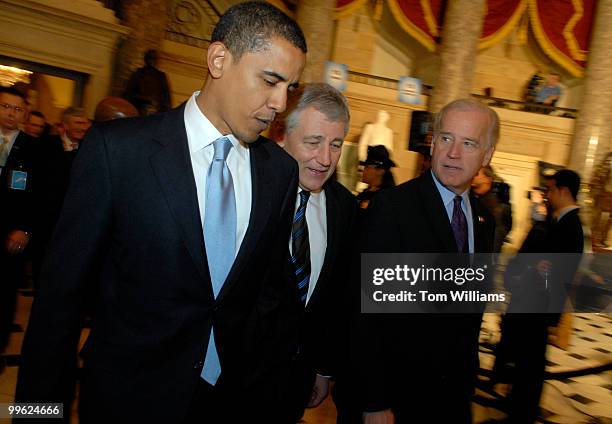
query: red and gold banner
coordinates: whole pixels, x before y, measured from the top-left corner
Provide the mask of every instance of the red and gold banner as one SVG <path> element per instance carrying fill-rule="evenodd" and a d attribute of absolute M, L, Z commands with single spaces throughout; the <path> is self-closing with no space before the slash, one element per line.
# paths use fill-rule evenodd
<path fill-rule="evenodd" d="M 337 0 L 336 5 L 336 13 L 335 17 L 338 19 L 348 16 L 356 11 L 369 1 L 367 0 Z"/>
<path fill-rule="evenodd" d="M 586 64 L 590 34 L 595 15 L 596 0 L 530 0 L 529 8 L 531 25 L 537 40 L 542 49 L 556 62 L 572 74 L 576 76 L 581 76 Z"/>
<path fill-rule="evenodd" d="M 435 51 L 440 34 L 444 10 L 442 0 L 388 0 L 388 6 L 400 26 L 430 51 Z M 488 0 L 485 20 L 483 24 L 483 30 L 480 42 L 480 48 L 486 48 L 496 43 L 508 35 L 513 28 L 517 25 L 527 6 L 527 0 Z"/>
<path fill-rule="evenodd" d="M 581 76 L 586 63 L 590 33 L 594 18 L 596 0 L 487 0 L 485 19 L 483 23 L 483 29 L 479 44 L 479 48 L 487 48 L 497 43 L 509 35 L 529 10 L 528 16 L 538 43 L 546 53 L 561 66 L 574 75 Z M 445 2 L 441 0 L 386 0 L 389 9 L 400 26 L 415 39 L 431 52 L 435 51 L 440 38 Z M 337 0 L 336 19 L 347 16 L 368 3 L 369 0 Z"/>
<path fill-rule="evenodd" d="M 439 37 L 439 30 L 443 12 L 441 0 L 388 0 L 388 5 L 396 20 L 401 27 L 430 51 L 435 51 L 437 41 Z"/>
<path fill-rule="evenodd" d="M 479 48 L 486 48 L 491 46 L 502 40 L 511 32 L 513 28 L 517 26 L 527 7 L 527 0 L 487 0 L 487 8 L 485 18 L 483 24 L 483 28 L 479 44 Z"/>

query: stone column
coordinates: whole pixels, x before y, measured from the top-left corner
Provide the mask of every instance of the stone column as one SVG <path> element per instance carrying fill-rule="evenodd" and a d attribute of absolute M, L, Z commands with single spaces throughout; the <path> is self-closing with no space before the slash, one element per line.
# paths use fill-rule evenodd
<path fill-rule="evenodd" d="M 161 43 L 164 38 L 167 24 L 169 2 L 165 0 L 125 0 L 121 2 L 122 24 L 130 28 L 130 34 L 120 47 L 116 57 L 116 63 L 112 91 L 113 95 L 122 96 L 128 80 L 133 71 L 144 65 L 144 53 L 150 49 L 160 49 Z"/>
<path fill-rule="evenodd" d="M 570 153 L 569 167 L 579 173 L 586 184 L 591 180 L 594 168 L 612 148 L 612 74 L 612 56 L 609 51 L 612 44 L 612 0 L 599 0 L 595 17 L 595 22 L 592 32 L 586 74 L 583 99 L 580 106 Z"/>
<path fill-rule="evenodd" d="M 296 20 L 302 29 L 305 35 L 308 47 L 308 52 L 306 60 L 306 65 L 301 80 L 304 82 L 322 82 L 324 75 L 325 63 L 330 57 L 333 40 L 334 16 L 335 0 L 299 0 L 296 16 Z"/>
<path fill-rule="evenodd" d="M 485 12 L 486 0 L 464 0 L 446 2 L 447 8 L 445 12 L 444 25 L 442 35 L 442 42 L 439 47 L 440 55 L 440 67 L 438 79 L 431 97 L 429 107 L 429 112 L 436 112 L 449 102 L 458 98 L 467 97 L 471 93 L 475 63 L 478 50 L 478 43 L 482 30 Z"/>

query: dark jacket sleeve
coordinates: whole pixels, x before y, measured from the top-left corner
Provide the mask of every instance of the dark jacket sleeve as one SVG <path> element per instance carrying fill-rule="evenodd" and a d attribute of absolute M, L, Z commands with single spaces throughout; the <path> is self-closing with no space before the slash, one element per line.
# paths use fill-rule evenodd
<path fill-rule="evenodd" d="M 330 295 L 325 297 L 325 303 L 322 307 L 321 319 L 315 324 L 320 331 L 320 338 L 314 341 L 313 353 L 315 369 L 318 374 L 326 376 L 336 376 L 339 368 L 346 357 L 346 337 L 351 305 L 350 299 L 355 298 L 350 294 L 359 292 L 359 281 L 351 277 L 351 271 L 358 263 L 358 253 L 356 245 L 357 237 L 356 225 L 358 208 L 356 200 L 348 191 L 345 196 L 341 196 L 342 232 L 340 236 L 341 240 L 338 247 L 338 258 L 334 266 L 332 277 L 329 285 Z"/>
<path fill-rule="evenodd" d="M 103 135 L 95 127 L 90 130 L 72 169 L 71 182 L 57 227 L 41 273 L 40 288 L 32 307 L 28 328 L 24 339 L 16 393 L 16 402 L 64 402 L 72 396 L 76 362 L 77 344 L 79 340 L 82 308 L 87 290 L 88 276 L 100 258 L 104 257 L 104 247 L 111 220 L 111 186 L 106 147 Z"/>
<path fill-rule="evenodd" d="M 380 411 L 391 407 L 390 395 L 387 391 L 388 385 L 387 378 L 389 371 L 386 366 L 386 356 L 385 347 L 388 342 L 386 323 L 388 316 L 380 314 L 369 314 L 361 313 L 359 293 L 351 311 L 354 321 L 354 328 L 350 330 L 352 340 L 349 345 L 351 365 L 354 369 L 353 374 L 357 379 L 356 383 L 357 387 L 356 395 L 362 411 L 369 412 Z M 373 199 L 367 210 L 358 245 L 361 253 L 374 253 L 397 252 L 401 251 L 398 241 L 399 228 L 393 208 L 393 204 L 388 192 L 380 194 Z M 354 269 L 355 284 L 360 287 L 361 283 L 360 268 L 360 261 Z"/>

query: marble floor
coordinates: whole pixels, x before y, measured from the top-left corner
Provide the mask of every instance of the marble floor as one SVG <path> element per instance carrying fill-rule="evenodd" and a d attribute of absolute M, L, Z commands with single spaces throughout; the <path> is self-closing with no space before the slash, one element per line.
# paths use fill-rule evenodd
<path fill-rule="evenodd" d="M 608 314 L 575 314 L 572 324 L 572 332 L 568 349 L 562 350 L 550 344 L 548 352 L 547 379 L 545 383 L 541 404 L 542 414 L 539 423 L 612 424 L 612 316 Z M 0 403 L 12 402 L 13 398 L 19 362 L 19 354 L 32 300 L 31 292 L 23 289 L 18 295 L 18 308 L 9 346 L 2 356 L 8 365 L 0 376 Z M 504 396 L 509 388 L 499 384 L 492 389 L 478 389 L 473 401 L 474 422 L 480 424 L 495 419 L 503 419 L 505 415 L 502 405 Z M 491 321 L 495 321 L 495 317 L 488 317 L 483 328 L 480 353 L 481 371 L 481 378 L 485 378 L 493 363 L 494 353 L 491 341 L 496 341 L 491 328 Z M 329 397 L 322 405 L 306 412 L 302 422 L 310 424 L 330 424 L 335 423 L 336 412 L 332 401 Z M 87 337 L 88 329 L 83 329 L 82 342 Z M 77 416 L 72 410 L 73 422 L 78 422 Z M 10 421 L 0 419 L 0 423 L 7 423 Z M 431 422 L 435 422 L 434 415 Z"/>

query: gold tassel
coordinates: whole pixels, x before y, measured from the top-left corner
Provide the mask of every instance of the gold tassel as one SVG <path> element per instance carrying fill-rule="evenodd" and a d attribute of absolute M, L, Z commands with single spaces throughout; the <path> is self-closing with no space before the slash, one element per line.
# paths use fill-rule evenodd
<path fill-rule="evenodd" d="M 382 18 L 383 6 L 383 0 L 375 0 L 373 16 L 373 19 L 379 22 L 380 22 Z"/>
<path fill-rule="evenodd" d="M 519 45 L 527 45 L 528 25 L 529 18 L 527 12 L 525 12 L 521 18 L 521 21 L 518 27 L 517 32 L 517 40 Z"/>

